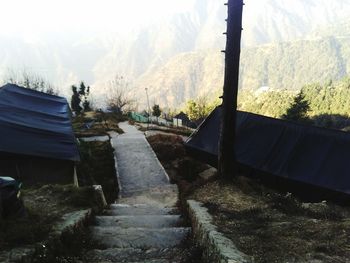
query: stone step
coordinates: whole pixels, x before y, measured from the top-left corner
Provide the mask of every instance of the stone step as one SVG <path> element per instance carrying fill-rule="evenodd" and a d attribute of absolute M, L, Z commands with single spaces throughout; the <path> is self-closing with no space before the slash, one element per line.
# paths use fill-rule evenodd
<path fill-rule="evenodd" d="M 178 188 L 176 184 L 172 184 L 166 183 L 162 185 L 153 186 L 145 188 L 141 188 L 137 187 L 134 188 L 130 187 L 121 191 L 123 197 L 128 197 L 138 195 L 146 195 L 144 194 L 155 195 L 163 194 L 172 195 L 178 195 Z"/>
<path fill-rule="evenodd" d="M 137 216 L 131 215 L 127 216 L 96 216 L 95 221 L 96 225 L 101 226 L 112 226 L 126 228 L 134 227 L 149 228 L 165 228 L 181 226 L 182 222 L 180 215 L 135 215 Z"/>
<path fill-rule="evenodd" d="M 121 216 L 122 215 L 161 215 L 174 214 L 178 211 L 174 208 L 170 208 L 159 206 L 155 206 L 143 204 L 127 205 L 129 204 L 112 204 L 111 206 L 110 204 L 110 209 L 104 211 L 103 215 Z"/>
<path fill-rule="evenodd" d="M 87 258 L 86 262 L 90 263 L 103 262 L 154 262 L 151 260 L 159 260 L 157 262 L 173 262 L 173 263 L 177 262 L 177 257 L 181 255 L 181 251 L 177 248 L 167 249 L 151 249 L 143 250 L 145 249 L 123 248 L 111 248 L 104 250 L 93 250 L 88 252 L 86 256 Z"/>
<path fill-rule="evenodd" d="M 118 203 L 130 204 L 147 203 L 145 204 L 155 205 L 176 206 L 178 199 L 178 190 L 176 185 L 168 185 L 164 186 L 156 187 L 146 189 L 130 190 L 126 191 L 122 189 L 121 192 L 121 197 L 118 201 Z"/>
<path fill-rule="evenodd" d="M 108 248 L 169 248 L 174 247 L 178 245 L 187 237 L 190 232 L 190 228 L 164 228 L 160 229 L 142 228 L 131 228 L 109 227 L 102 227 L 96 226 L 90 228 L 93 238 L 102 246 Z"/>
<path fill-rule="evenodd" d="M 156 259 L 154 260 L 141 261 L 133 262 L 128 262 L 131 263 L 178 263 L 176 262 L 168 260 Z"/>
<path fill-rule="evenodd" d="M 161 194 L 157 196 L 142 195 L 138 195 L 127 197 L 122 197 L 118 199 L 118 203 L 123 204 L 127 204 L 132 205 L 142 203 L 154 206 L 161 206 L 172 207 L 177 205 L 178 197 L 176 196 L 170 196 L 165 194 Z"/>

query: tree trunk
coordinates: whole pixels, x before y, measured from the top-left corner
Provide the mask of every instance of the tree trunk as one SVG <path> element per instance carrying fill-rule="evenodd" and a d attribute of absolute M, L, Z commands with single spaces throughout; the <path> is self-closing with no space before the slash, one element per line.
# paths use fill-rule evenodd
<path fill-rule="evenodd" d="M 219 171 L 220 176 L 224 178 L 230 178 L 236 175 L 236 160 L 234 152 L 235 144 L 235 131 L 236 121 L 237 99 L 239 75 L 240 51 L 241 40 L 242 22 L 243 0 L 229 0 L 227 5 L 228 5 L 227 34 L 225 57 L 225 75 L 223 93 L 222 115 L 218 157 Z"/>

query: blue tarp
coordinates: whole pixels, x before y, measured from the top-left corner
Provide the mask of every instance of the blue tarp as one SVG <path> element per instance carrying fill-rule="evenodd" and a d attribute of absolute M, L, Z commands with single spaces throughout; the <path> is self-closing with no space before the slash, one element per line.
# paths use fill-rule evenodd
<path fill-rule="evenodd" d="M 8 84 L 0 88 L 0 152 L 32 156 L 38 156 L 48 158 L 75 161 L 80 161 L 79 152 L 77 146 L 71 123 L 71 115 L 68 103 L 65 98 L 44 93 L 11 84 Z"/>
<path fill-rule="evenodd" d="M 241 164 L 272 175 L 290 180 L 304 183 L 334 191 L 350 194 L 350 133 L 346 132 L 290 122 L 245 112 L 237 111 L 235 159 Z M 185 144 L 188 150 L 204 161 L 217 167 L 218 145 L 220 128 L 221 108 L 217 107 Z"/>

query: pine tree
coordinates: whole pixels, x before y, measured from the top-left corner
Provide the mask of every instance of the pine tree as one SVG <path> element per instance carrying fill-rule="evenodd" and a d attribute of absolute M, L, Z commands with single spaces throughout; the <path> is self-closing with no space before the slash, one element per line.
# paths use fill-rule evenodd
<path fill-rule="evenodd" d="M 76 86 L 74 85 L 72 85 L 72 91 L 73 93 L 71 99 L 71 108 L 76 114 L 80 114 L 82 107 L 80 106 L 81 100 L 80 95 Z"/>
<path fill-rule="evenodd" d="M 296 97 L 294 98 L 293 102 L 289 108 L 287 109 L 286 113 L 282 115 L 282 119 L 300 122 L 306 122 L 310 121 L 307 114 L 310 108 L 309 102 L 306 100 L 303 91 L 300 91 Z"/>
<path fill-rule="evenodd" d="M 90 86 L 85 86 L 84 82 L 81 82 L 80 87 L 79 93 L 83 98 L 83 106 L 84 112 L 86 112 L 91 111 L 91 107 L 89 99 L 90 91 Z"/>
<path fill-rule="evenodd" d="M 152 111 L 152 115 L 157 117 L 157 121 L 158 119 L 158 118 L 161 114 L 161 110 L 159 106 L 160 105 L 155 104 L 154 106 L 153 104 Z"/>
<path fill-rule="evenodd" d="M 89 99 L 90 92 L 90 88 L 89 86 L 85 86 L 84 82 L 80 82 L 79 90 L 74 84 L 72 87 L 72 91 L 73 93 L 71 99 L 71 106 L 72 110 L 78 114 L 80 114 L 83 109 L 85 111 L 83 112 L 91 111 L 91 105 Z"/>

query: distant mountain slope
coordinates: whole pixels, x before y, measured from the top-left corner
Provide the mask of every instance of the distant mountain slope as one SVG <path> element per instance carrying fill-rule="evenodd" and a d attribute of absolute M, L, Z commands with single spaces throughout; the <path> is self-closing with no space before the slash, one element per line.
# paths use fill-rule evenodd
<path fill-rule="evenodd" d="M 244 17 L 243 25 L 244 29 L 243 36 L 243 42 L 245 46 L 252 46 L 283 41 L 290 41 L 307 36 L 316 29 L 349 18 L 350 14 L 350 0 L 246 0 L 244 8 Z"/>
<path fill-rule="evenodd" d="M 243 49 L 241 63 L 241 88 L 254 89 L 264 86 L 268 86 L 275 89 L 300 89 L 304 84 L 312 82 L 318 82 L 322 83 L 330 79 L 337 80 L 349 74 L 350 58 L 350 51 L 349 47 L 350 41 L 350 37 L 344 38 L 327 37 L 319 39 L 305 40 L 268 45 L 260 47 Z"/>
<path fill-rule="evenodd" d="M 179 107 L 186 101 L 191 98 L 195 98 L 199 96 L 211 96 L 215 92 L 222 88 L 223 70 L 224 68 L 223 57 L 220 52 L 212 51 L 199 51 L 197 52 L 183 53 L 176 56 L 171 59 L 165 65 L 154 72 L 151 72 L 142 76 L 135 84 L 135 90 L 140 90 L 143 88 L 148 87 L 150 96 L 150 103 L 157 103 L 163 106 L 174 108 Z M 145 102 L 142 94 L 139 98 L 141 103 Z"/>
<path fill-rule="evenodd" d="M 349 28 L 343 20 L 350 15 L 350 0 L 337 0 L 333 1 L 323 0 L 263 0 L 257 1 L 247 0 L 244 10 L 244 27 L 242 43 L 243 48 L 241 59 L 241 78 L 240 87 L 250 89 L 255 89 L 265 86 L 277 89 L 283 88 L 298 89 L 306 83 L 317 81 L 322 82 L 332 79 L 338 79 L 348 73 L 348 66 L 350 55 L 347 49 L 348 38 L 342 28 Z M 223 21 L 226 15 L 221 3 L 210 0 L 203 1 L 197 0 L 196 8 L 191 12 L 180 16 L 176 14 L 170 19 L 171 23 L 163 22 L 163 26 L 156 30 L 151 38 L 144 42 L 162 43 L 164 48 L 155 48 L 146 44 L 134 59 L 148 56 L 148 64 L 136 74 L 135 87 L 132 94 L 139 94 L 139 100 L 141 107 L 145 105 L 144 88 L 148 87 L 152 104 L 156 102 L 163 106 L 174 107 L 180 107 L 187 100 L 205 94 L 209 96 L 220 93 L 223 83 L 224 56 L 219 51 L 224 48 L 224 39 L 221 33 L 226 30 Z M 128 59 L 132 56 L 126 55 L 122 60 L 124 65 L 128 65 Z M 162 38 L 167 31 L 167 39 Z M 129 49 L 129 53 L 133 54 L 133 49 Z M 148 27 L 145 34 L 149 36 Z M 332 31 L 337 32 L 333 38 Z M 102 62 L 101 69 L 106 64 Z M 169 53 L 162 53 L 165 49 Z M 308 40 L 299 40 L 306 37 Z"/>
<path fill-rule="evenodd" d="M 305 84 L 314 82 L 323 83 L 330 80 L 338 80 L 350 73 L 350 37 L 327 37 L 310 40 L 303 40 L 267 45 L 251 48 L 242 49 L 241 60 L 240 87 L 244 89 L 250 89 L 254 90 L 264 86 L 274 89 L 300 89 Z M 206 52 L 194 52 L 181 54 L 173 58 L 163 67 L 140 78 L 136 84 L 137 89 L 148 86 L 151 100 L 164 106 L 177 107 L 187 100 L 203 95 L 213 96 L 219 93 L 223 86 L 224 66 L 223 55 L 217 51 L 210 51 Z M 141 103 L 146 101 L 141 98 Z"/>
<path fill-rule="evenodd" d="M 222 87 L 223 71 L 223 56 L 219 53 L 225 46 L 225 36 L 221 33 L 226 30 L 225 20 L 226 16 L 225 0 L 188 0 L 188 10 L 182 13 L 173 13 L 151 23 L 146 23 L 122 33 L 115 32 L 94 34 L 87 32 L 65 32 L 9 37 L 0 36 L 0 78 L 4 76 L 8 68 L 21 70 L 25 68 L 42 75 L 61 88 L 69 96 L 69 86 L 83 79 L 92 87 L 92 94 L 100 101 L 105 96 L 104 84 L 117 74 L 122 75 L 130 81 L 135 96 L 140 97 L 140 105 L 145 105 L 144 91 L 144 87 L 149 87 L 151 99 L 163 105 L 178 106 L 188 99 L 199 95 L 216 93 Z M 294 88 L 299 88 L 303 83 L 313 81 L 322 81 L 329 78 L 339 78 L 348 72 L 349 50 L 348 37 L 343 30 L 346 23 L 339 27 L 338 22 L 350 17 L 350 0 L 246 0 L 244 10 L 241 87 L 254 89 L 263 86 Z M 301 38 L 310 38 L 307 40 L 298 40 Z"/>

